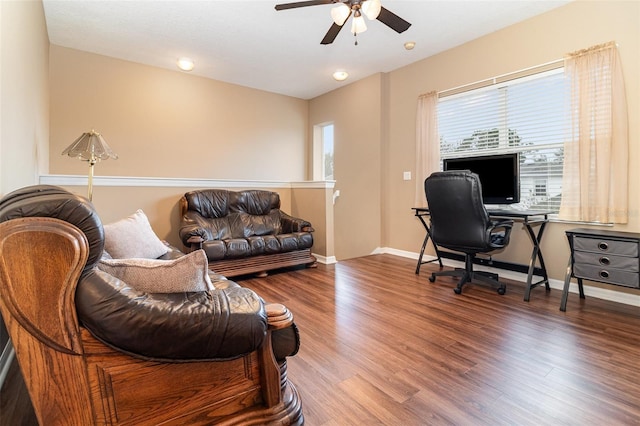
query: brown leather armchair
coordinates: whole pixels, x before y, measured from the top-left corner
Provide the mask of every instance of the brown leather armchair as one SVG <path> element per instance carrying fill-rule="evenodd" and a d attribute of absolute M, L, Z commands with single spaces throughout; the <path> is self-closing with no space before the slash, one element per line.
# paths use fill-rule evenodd
<path fill-rule="evenodd" d="M 214 288 L 210 291 L 161 294 L 141 292 L 96 267 L 104 248 L 104 233 L 101 221 L 90 202 L 61 188 L 41 185 L 21 189 L 5 196 L 0 202 L 0 310 L 8 329 L 39 423 L 45 425 L 166 425 L 303 424 L 303 416 L 299 395 L 286 376 L 286 357 L 295 355 L 299 346 L 299 336 L 291 314 L 283 305 L 268 305 L 254 292 L 222 277 L 210 275 Z M 183 255 L 174 249 L 166 257 Z"/>

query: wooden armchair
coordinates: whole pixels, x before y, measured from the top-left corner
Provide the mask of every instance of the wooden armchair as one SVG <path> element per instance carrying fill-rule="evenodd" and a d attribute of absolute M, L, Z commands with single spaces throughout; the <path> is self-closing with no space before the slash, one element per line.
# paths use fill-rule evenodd
<path fill-rule="evenodd" d="M 304 423 L 299 395 L 286 376 L 286 357 L 295 354 L 300 341 L 291 314 L 283 305 L 267 305 L 253 292 L 227 280 L 214 281 L 215 290 L 192 293 L 152 294 L 139 292 L 117 278 L 96 270 L 96 264 L 102 255 L 103 231 L 99 218 L 88 201 L 57 187 L 35 186 L 10 193 L 0 203 L 0 309 L 10 335 L 39 423 L 43 425 L 244 425 L 261 424 L 296 425 Z"/>

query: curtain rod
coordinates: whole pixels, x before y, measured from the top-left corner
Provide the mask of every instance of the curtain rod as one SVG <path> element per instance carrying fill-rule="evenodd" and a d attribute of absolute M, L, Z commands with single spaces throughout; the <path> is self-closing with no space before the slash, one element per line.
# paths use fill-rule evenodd
<path fill-rule="evenodd" d="M 613 47 L 618 48 L 619 44 L 614 40 L 609 42 L 593 46 L 589 48 L 580 50 L 567 54 L 564 58 L 555 60 L 516 71 L 500 75 L 490 78 L 463 85 L 437 92 L 438 98 L 449 96 L 469 90 L 488 86 L 533 74 L 532 71 L 539 72 L 547 71 L 563 67 L 566 57 L 575 56 L 580 56 L 586 52 Z"/>
<path fill-rule="evenodd" d="M 523 77 L 527 75 L 533 74 L 531 71 L 541 72 L 559 68 L 564 65 L 564 59 L 557 59 L 552 61 L 522 69 L 517 71 L 507 73 L 474 82 L 437 92 L 439 98 L 455 94 L 474 88 L 479 88 L 504 82 L 519 77 Z"/>

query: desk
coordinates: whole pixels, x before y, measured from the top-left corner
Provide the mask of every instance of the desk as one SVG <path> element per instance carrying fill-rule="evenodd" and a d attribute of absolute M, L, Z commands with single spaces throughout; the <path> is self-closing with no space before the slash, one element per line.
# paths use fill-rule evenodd
<path fill-rule="evenodd" d="M 533 245 L 532 252 L 528 266 L 514 263 L 476 258 L 474 263 L 519 272 L 527 272 L 527 278 L 524 301 L 529 301 L 531 290 L 536 287 L 544 284 L 547 291 L 550 291 L 549 280 L 540 245 L 545 227 L 548 222 L 548 217 L 552 212 L 546 211 L 495 209 L 486 209 L 492 218 L 509 218 L 523 223 Z M 459 260 L 465 257 L 454 253 L 439 251 L 431 236 L 430 228 L 425 219 L 429 214 L 429 208 L 412 208 L 426 230 L 425 238 L 420 253 L 416 269 L 418 275 L 422 264 L 438 261 L 442 268 L 441 258 L 445 257 Z M 424 251 L 430 238 L 435 249 L 436 259 L 423 262 Z M 533 275 L 541 277 L 539 281 L 533 282 Z M 538 226 L 538 233 L 534 230 L 533 226 Z M 537 261 L 540 266 L 535 266 Z"/>

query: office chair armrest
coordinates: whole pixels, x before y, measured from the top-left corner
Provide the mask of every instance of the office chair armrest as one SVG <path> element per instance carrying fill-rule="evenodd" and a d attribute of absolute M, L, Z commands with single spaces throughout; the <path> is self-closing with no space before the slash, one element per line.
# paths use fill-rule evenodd
<path fill-rule="evenodd" d="M 490 221 L 490 229 L 492 230 L 498 228 L 507 228 L 511 229 L 513 225 L 513 220 L 509 219 L 494 219 Z"/>
<path fill-rule="evenodd" d="M 495 220 L 492 220 L 488 229 L 488 231 L 491 235 L 490 242 L 491 240 L 490 246 L 494 248 L 502 248 L 508 245 L 510 239 L 510 235 L 513 225 L 513 220 L 507 219 L 499 219 Z"/>

